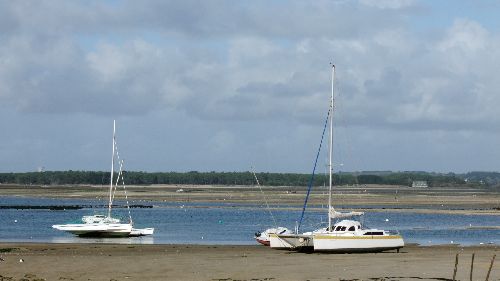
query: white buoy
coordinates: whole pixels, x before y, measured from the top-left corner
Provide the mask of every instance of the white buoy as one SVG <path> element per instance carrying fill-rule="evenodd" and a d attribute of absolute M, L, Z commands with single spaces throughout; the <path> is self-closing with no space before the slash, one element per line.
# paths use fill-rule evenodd
<path fill-rule="evenodd" d="M 390 220 L 386 218 L 385 221 L 388 222 Z"/>
<path fill-rule="evenodd" d="M 17 223 L 19 221 L 15 220 L 14 219 L 14 223 Z"/>

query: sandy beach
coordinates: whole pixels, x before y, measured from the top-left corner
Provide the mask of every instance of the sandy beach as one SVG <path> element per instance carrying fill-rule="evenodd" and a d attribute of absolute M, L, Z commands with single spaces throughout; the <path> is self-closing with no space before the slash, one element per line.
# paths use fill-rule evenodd
<path fill-rule="evenodd" d="M 392 252 L 356 254 L 335 254 L 303 253 L 275 250 L 262 246 L 145 245 L 58 244 L 1 243 L 0 280 L 357 280 L 452 280 L 456 253 L 460 254 L 457 275 L 457 280 L 469 280 L 472 253 L 475 253 L 473 280 L 485 280 L 492 256 L 498 254 L 499 246 L 464 247 L 454 246 L 434 246 L 430 247 L 408 246 L 402 249 L 400 253 Z M 496 260 L 488 280 L 500 280 L 500 261 Z"/>

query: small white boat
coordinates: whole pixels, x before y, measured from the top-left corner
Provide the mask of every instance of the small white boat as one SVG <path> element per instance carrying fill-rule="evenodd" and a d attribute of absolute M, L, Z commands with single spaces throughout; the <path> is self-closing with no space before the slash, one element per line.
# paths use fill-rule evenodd
<path fill-rule="evenodd" d="M 266 208 L 270 215 L 276 227 L 267 229 L 265 231 L 261 232 L 259 231 L 255 233 L 254 238 L 259 243 L 266 246 L 270 246 L 271 244 L 270 240 L 271 236 L 271 235 L 278 234 L 292 234 L 292 233 L 288 228 L 282 227 L 277 227 L 277 223 L 275 218 L 273 215 L 268 203 L 266 196 L 265 196 L 259 181 L 255 172 L 253 170 L 252 172 L 253 174 L 258 187 L 259 187 L 260 191 L 263 196 L 263 199 L 266 205 Z"/>
<path fill-rule="evenodd" d="M 131 237 L 145 236 L 149 235 L 153 235 L 154 231 L 154 228 L 141 228 L 143 229 L 132 228 L 132 229 L 129 235 Z"/>
<path fill-rule="evenodd" d="M 377 229 L 363 229 L 361 225 L 358 221 L 350 220 L 343 220 L 333 225 L 331 220 L 363 215 L 363 212 L 353 212 L 343 213 L 335 211 L 332 205 L 332 177 L 333 167 L 332 163 L 333 147 L 333 121 L 335 65 L 332 66 L 331 105 L 332 113 L 329 118 L 330 127 L 329 152 L 329 176 L 328 227 L 322 231 L 317 232 L 312 234 L 312 239 L 314 251 L 331 252 L 371 252 L 389 250 L 394 249 L 398 250 L 404 246 L 403 238 L 399 234 Z"/>
<path fill-rule="evenodd" d="M 113 122 L 113 138 L 112 155 L 109 193 L 108 210 L 107 215 L 102 215 L 82 216 L 82 223 L 75 223 L 56 225 L 51 226 L 55 229 L 68 232 L 79 236 L 92 237 L 124 237 L 137 236 L 152 235 L 155 228 L 134 229 L 130 212 L 130 208 L 126 192 L 125 195 L 129 217 L 129 223 L 122 223 L 120 219 L 111 217 L 111 213 L 115 192 L 120 179 L 125 191 L 125 186 L 123 182 L 123 161 L 120 161 L 116 147 L 115 122 Z M 114 170 L 115 156 L 119 162 L 120 168 L 115 182 L 114 180 Z"/>
<path fill-rule="evenodd" d="M 282 227 L 278 227 L 276 228 L 269 228 L 262 232 L 256 232 L 254 237 L 256 241 L 263 245 L 268 246 L 270 246 L 270 235 L 275 234 L 292 234 L 292 233 L 288 228 Z"/>

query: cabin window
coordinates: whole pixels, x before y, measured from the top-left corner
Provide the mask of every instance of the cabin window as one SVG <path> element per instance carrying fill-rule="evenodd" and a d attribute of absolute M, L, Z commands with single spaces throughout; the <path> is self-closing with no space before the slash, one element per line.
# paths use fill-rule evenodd
<path fill-rule="evenodd" d="M 335 230 L 336 231 L 341 231 L 341 226 L 337 226 Z"/>
<path fill-rule="evenodd" d="M 346 226 L 342 226 L 341 229 L 341 231 L 345 231 L 346 230 Z"/>
<path fill-rule="evenodd" d="M 355 227 L 354 226 L 350 226 L 352 227 L 349 227 L 348 231 L 355 231 Z"/>

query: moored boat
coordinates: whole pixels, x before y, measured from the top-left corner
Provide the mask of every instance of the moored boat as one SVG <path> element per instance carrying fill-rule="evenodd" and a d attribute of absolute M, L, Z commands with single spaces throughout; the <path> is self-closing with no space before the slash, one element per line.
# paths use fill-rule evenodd
<path fill-rule="evenodd" d="M 154 231 L 154 228 L 137 229 L 133 228 L 132 218 L 130 212 L 130 208 L 127 196 L 125 192 L 125 196 L 127 204 L 129 219 L 128 223 L 122 223 L 120 219 L 112 217 L 111 213 L 112 209 L 115 192 L 120 179 L 124 189 L 125 190 L 125 187 L 123 177 L 123 161 L 120 161 L 117 149 L 116 148 L 116 129 L 115 122 L 113 122 L 113 137 L 112 154 L 110 180 L 108 210 L 107 215 L 98 214 L 90 216 L 82 216 L 82 223 L 73 223 L 57 225 L 53 225 L 52 228 L 84 237 L 126 237 L 135 236 L 152 235 Z M 116 181 L 114 181 L 114 172 L 115 156 L 119 162 L 120 166 Z"/>
<path fill-rule="evenodd" d="M 257 242 L 261 244 L 266 246 L 270 246 L 270 236 L 274 234 L 289 234 L 293 233 L 287 228 L 283 227 L 279 227 L 277 228 L 269 228 L 262 232 L 256 232 L 254 237 Z"/>
<path fill-rule="evenodd" d="M 394 249 L 398 250 L 404 246 L 403 238 L 399 234 L 377 229 L 364 229 L 360 222 L 352 220 L 342 220 L 333 225 L 331 220 L 363 215 L 365 213 L 359 212 L 352 212 L 342 213 L 335 210 L 332 205 L 332 199 L 333 147 L 333 120 L 334 98 L 335 65 L 332 65 L 331 104 L 332 113 L 329 117 L 330 128 L 329 153 L 329 183 L 328 216 L 328 226 L 324 231 L 313 233 L 312 239 L 314 251 L 329 252 L 371 252 L 389 250 Z"/>
<path fill-rule="evenodd" d="M 129 236 L 132 237 L 137 237 L 142 236 L 153 235 L 154 231 L 154 228 L 140 228 L 142 229 L 136 228 L 132 228 L 130 233 Z"/>

